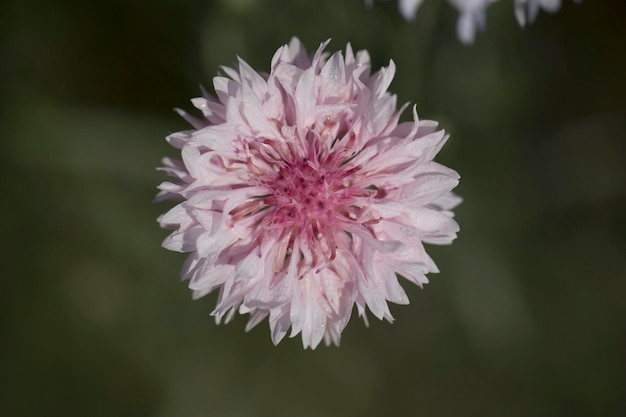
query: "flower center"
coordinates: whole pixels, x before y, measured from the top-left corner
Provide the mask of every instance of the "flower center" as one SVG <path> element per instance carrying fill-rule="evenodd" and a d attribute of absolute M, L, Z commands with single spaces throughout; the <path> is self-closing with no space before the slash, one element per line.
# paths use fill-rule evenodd
<path fill-rule="evenodd" d="M 342 169 L 330 169 L 326 167 L 315 167 L 311 161 L 305 160 L 300 160 L 290 164 L 286 163 L 281 166 L 274 163 L 272 167 L 275 174 L 268 185 L 272 195 L 264 199 L 264 203 L 274 208 L 274 213 L 265 226 L 271 228 L 278 227 L 282 228 L 298 225 L 305 231 L 309 229 L 311 236 L 320 239 L 323 227 L 337 222 L 337 216 L 342 215 L 352 219 L 356 219 L 356 213 L 349 212 L 349 205 L 354 202 L 354 197 L 351 192 L 350 181 L 346 175 L 346 171 Z"/>
<path fill-rule="evenodd" d="M 294 250 L 299 250 L 303 261 L 302 267 L 319 269 L 335 258 L 338 245 L 348 245 L 351 234 L 342 232 L 362 226 L 369 227 L 368 222 L 364 217 L 364 203 L 376 195 L 376 190 L 353 185 L 353 180 L 362 167 L 349 163 L 354 155 L 355 135 L 341 123 L 331 121 L 327 118 L 320 122 L 318 127 L 309 130 L 303 140 L 295 139 L 283 142 L 267 140 L 249 143 L 248 171 L 254 174 L 254 182 L 267 190 L 267 194 L 257 196 L 229 212 L 233 222 L 243 221 L 257 231 L 256 238 L 259 242 L 270 236 L 284 251 L 284 256 L 278 256 L 285 261 L 276 267 L 277 271 L 285 268 Z"/>

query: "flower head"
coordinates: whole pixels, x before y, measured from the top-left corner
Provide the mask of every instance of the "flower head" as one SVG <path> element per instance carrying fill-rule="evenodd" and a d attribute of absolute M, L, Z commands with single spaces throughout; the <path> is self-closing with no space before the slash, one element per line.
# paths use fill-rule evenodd
<path fill-rule="evenodd" d="M 416 16 L 417 11 L 423 0 L 399 0 L 398 4 L 400 12 L 406 20 L 414 20 Z"/>
<path fill-rule="evenodd" d="M 561 0 L 515 0 L 514 6 L 515 8 L 515 15 L 521 27 L 526 25 L 527 21 L 531 23 L 535 20 L 540 8 L 552 13 L 553 13 L 559 10 L 561 4 Z"/>
<path fill-rule="evenodd" d="M 323 51 L 328 42 L 323 43 L 311 58 L 297 38 L 275 52 L 269 74 L 259 74 L 240 58 L 237 68 L 222 68 L 226 76 L 214 77 L 215 99 L 207 93 L 191 102 L 204 114 L 199 120 L 179 111 L 195 128 L 168 136 L 169 143 L 182 151 L 182 161 L 165 158 L 163 170 L 176 179 L 160 185 L 160 198 L 183 200 L 158 220 L 164 228 L 176 229 L 162 244 L 167 249 L 190 253 L 181 273 L 197 298 L 218 289 L 220 294 L 213 314 L 217 322 L 230 320 L 237 311 L 250 314 L 247 330 L 268 316 L 272 339 L 277 344 L 291 327 L 291 337 L 301 333 L 304 346 L 315 348 L 321 340 L 337 344 L 356 304 L 358 313 L 365 318 L 366 307 L 379 319 L 393 320 L 387 302 L 405 304 L 409 301 L 398 281 L 398 275 L 420 286 L 428 281 L 424 274 L 438 270 L 421 243 L 447 244 L 455 238 L 458 227 L 450 210 L 461 200 L 450 192 L 458 184 L 458 173 L 432 161 L 448 137 L 433 121 L 419 121 L 414 108 L 412 122 L 399 123 L 399 116 L 406 106 L 396 109 L 396 97 L 386 91 L 395 73 L 394 62 L 372 74 L 366 50 L 354 54 L 350 46 L 330 56 Z"/>
<path fill-rule="evenodd" d="M 457 22 L 457 34 L 460 40 L 466 44 L 472 44 L 477 30 L 484 30 L 486 23 L 486 13 L 487 9 L 490 5 L 499 0 L 448 0 L 448 2 L 458 10 L 460 15 Z M 553 13 L 559 10 L 561 4 L 561 0 L 512 0 L 514 5 L 514 12 L 520 26 L 525 26 L 527 22 L 532 23 L 536 17 L 540 9 Z M 414 20 L 423 0 L 398 0 L 399 11 L 406 20 Z M 372 0 L 365 0 L 371 5 Z M 575 2 L 579 3 L 583 0 L 574 0 Z"/>
<path fill-rule="evenodd" d="M 451 4 L 459 10 L 460 15 L 457 24 L 457 35 L 462 42 L 468 44 L 473 43 L 476 30 L 484 30 L 486 18 L 485 19 L 486 8 L 497 0 L 449 0 Z"/>

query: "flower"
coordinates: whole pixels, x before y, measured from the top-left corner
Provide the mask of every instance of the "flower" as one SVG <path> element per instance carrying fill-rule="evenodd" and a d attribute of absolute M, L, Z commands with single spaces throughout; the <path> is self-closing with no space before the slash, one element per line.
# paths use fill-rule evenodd
<path fill-rule="evenodd" d="M 540 8 L 552 13 L 553 13 L 559 10 L 561 4 L 561 0 L 515 0 L 515 15 L 520 26 L 524 27 L 527 21 L 532 23 L 536 17 Z"/>
<path fill-rule="evenodd" d="M 498 0 L 448 0 L 460 13 L 459 19 L 457 25 L 457 34 L 460 40 L 465 44 L 469 44 L 473 43 L 476 30 L 483 30 L 487 21 L 485 17 L 487 7 Z M 514 0 L 514 12 L 520 26 L 525 26 L 527 21 L 532 23 L 536 17 L 540 8 L 552 13 L 558 11 L 561 4 L 561 0 Z M 398 5 L 401 13 L 406 20 L 414 20 L 418 9 L 424 0 L 398 0 Z M 581 0 L 574 0 L 579 4 Z M 372 0 L 367 0 L 368 5 Z"/>
<path fill-rule="evenodd" d="M 399 0 L 399 8 L 400 12 L 406 20 L 414 20 L 416 16 L 417 11 L 423 0 Z"/>
<path fill-rule="evenodd" d="M 457 35 L 462 42 L 466 44 L 473 43 L 475 35 L 477 29 L 483 30 L 485 26 L 485 12 L 488 5 L 496 1 L 497 0 L 449 0 L 451 4 L 458 9 L 460 14 L 457 25 Z"/>
<path fill-rule="evenodd" d="M 178 199 L 183 201 L 159 218 L 162 227 L 175 230 L 162 242 L 166 249 L 190 253 L 181 271 L 196 299 L 217 289 L 220 294 L 213 314 L 218 322 L 231 320 L 236 311 L 249 315 L 248 330 L 268 316 L 272 340 L 276 345 L 291 328 L 291 337 L 301 334 L 304 347 L 314 348 L 322 341 L 337 344 L 355 305 L 359 315 L 365 318 L 366 306 L 377 319 L 393 320 L 387 303 L 408 304 L 408 298 L 398 282 L 398 274 L 420 287 L 428 281 L 424 274 L 438 270 L 421 243 L 450 244 L 458 229 L 451 210 L 461 200 L 450 192 L 458 184 L 458 173 L 432 160 L 449 137 L 436 129 L 436 122 L 419 120 L 413 107 L 414 121 L 399 123 L 400 114 L 407 106 L 396 109 L 396 97 L 386 91 L 395 73 L 394 62 L 372 74 L 367 51 L 353 52 L 351 46 L 330 56 L 324 50 L 329 41 L 322 44 L 313 56 L 309 55 L 296 37 L 274 54 L 270 74 L 259 74 L 240 58 L 236 68 L 223 67 L 225 75 L 213 78 L 216 99 L 205 93 L 191 102 L 204 114 L 199 120 L 179 110 L 195 129 L 170 135 L 166 140 L 182 152 L 182 161 L 165 158 L 163 170 L 176 180 L 162 183 L 158 199 Z"/>

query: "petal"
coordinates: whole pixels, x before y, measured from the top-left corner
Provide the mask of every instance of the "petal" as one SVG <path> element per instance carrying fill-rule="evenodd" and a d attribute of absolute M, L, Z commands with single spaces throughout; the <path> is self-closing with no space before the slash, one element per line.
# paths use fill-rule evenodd
<path fill-rule="evenodd" d="M 418 9 L 421 4 L 423 0 L 399 0 L 399 8 L 401 13 L 406 20 L 414 20 Z"/>

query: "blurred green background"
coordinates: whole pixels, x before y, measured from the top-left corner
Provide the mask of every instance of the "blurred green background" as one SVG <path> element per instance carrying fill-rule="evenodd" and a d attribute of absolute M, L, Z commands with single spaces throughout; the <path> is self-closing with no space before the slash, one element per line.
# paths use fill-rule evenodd
<path fill-rule="evenodd" d="M 455 36 L 457 12 L 441 0 L 426 0 L 413 24 L 401 20 L 396 1 L 380 1 L 368 10 L 361 1 L 237 0 L 71 1 L 18 0 L 2 6 L 1 31 L 2 148 L 0 156 L 2 255 L 1 306 L 2 414 L 6 416 L 306 417 L 349 416 L 626 416 L 626 77 L 626 2 L 621 0 L 566 2 L 558 14 L 541 13 L 534 25 L 521 30 L 515 21 L 510 0 L 502 0 L 487 10 L 487 29 L 472 46 L 463 46 Z M 342 346 L 303 351 L 299 337 L 272 346 L 266 321 L 246 335 L 242 315 L 228 326 L 216 326 L 209 314 L 216 300 L 214 295 L 195 302 L 178 276 L 184 256 L 159 248 L 166 234 L 154 220 L 172 204 L 151 202 L 163 175 L 155 170 L 163 156 L 178 156 L 163 137 L 188 126 L 171 108 L 192 109 L 189 99 L 199 94 L 198 84 L 209 86 L 220 65 L 230 65 L 238 54 L 259 70 L 268 70 L 272 53 L 296 34 L 312 51 L 326 38 L 333 38 L 329 50 L 344 49 L 346 41 L 369 50 L 376 68 L 393 58 L 399 70 L 391 89 L 403 101 L 417 102 L 420 117 L 438 120 L 453 136 L 438 159 L 461 172 L 460 236 L 453 246 L 428 248 L 441 270 L 423 290 L 405 284 L 412 304 L 391 307 L 397 321 L 392 325 L 372 319 L 369 330 L 355 316 L 343 335 Z"/>

